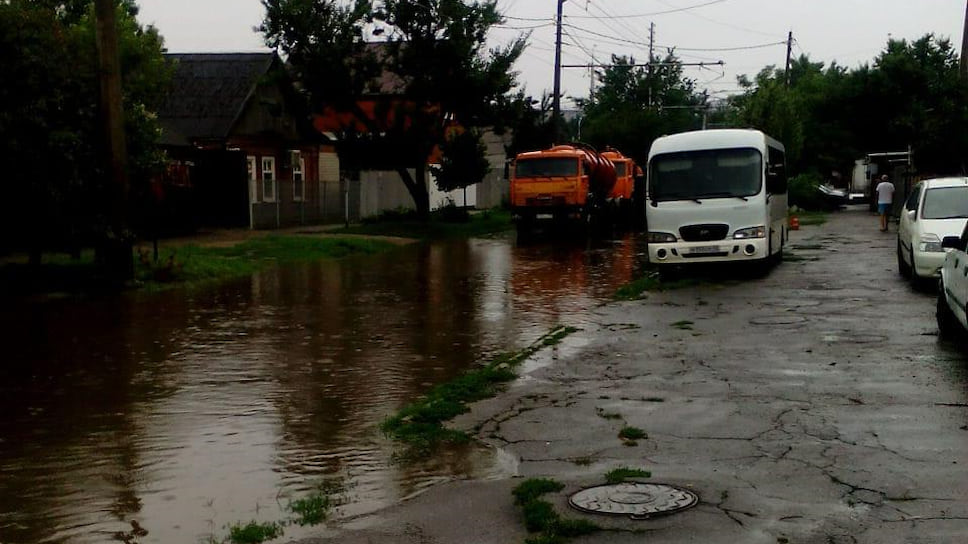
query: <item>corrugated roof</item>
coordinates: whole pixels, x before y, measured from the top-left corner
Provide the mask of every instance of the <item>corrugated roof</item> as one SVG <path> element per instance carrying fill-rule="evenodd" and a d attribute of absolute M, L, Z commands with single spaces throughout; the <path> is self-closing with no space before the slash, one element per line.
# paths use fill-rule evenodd
<path fill-rule="evenodd" d="M 175 64 L 171 89 L 158 113 L 163 132 L 161 139 L 163 145 L 190 145 L 197 140 L 221 140 L 227 137 L 249 97 L 262 77 L 266 75 L 277 58 L 273 52 L 263 53 L 210 53 L 166 54 L 165 58 Z"/>

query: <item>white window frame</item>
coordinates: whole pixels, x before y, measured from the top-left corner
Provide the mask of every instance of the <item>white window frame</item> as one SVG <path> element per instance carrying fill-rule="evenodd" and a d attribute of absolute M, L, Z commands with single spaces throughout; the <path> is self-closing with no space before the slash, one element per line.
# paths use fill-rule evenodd
<path fill-rule="evenodd" d="M 293 151 L 292 175 L 293 191 L 293 201 L 300 202 L 304 200 L 305 196 L 305 159 L 303 159 L 299 151 Z M 298 186 L 299 191 L 296 190 Z M 298 178 L 298 185 L 297 182 L 297 176 Z"/>
<path fill-rule="evenodd" d="M 256 156 L 250 155 L 246 157 L 247 172 L 250 202 L 258 202 L 259 198 L 257 182 L 257 160 Z"/>
<path fill-rule="evenodd" d="M 262 156 L 261 161 L 262 200 L 265 202 L 275 202 L 278 191 L 278 179 L 276 175 L 276 158 L 273 156 Z"/>

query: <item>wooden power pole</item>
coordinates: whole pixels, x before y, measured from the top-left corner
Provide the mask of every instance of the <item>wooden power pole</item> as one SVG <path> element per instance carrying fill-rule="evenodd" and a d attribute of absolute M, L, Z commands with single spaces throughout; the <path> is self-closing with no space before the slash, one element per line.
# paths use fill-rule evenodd
<path fill-rule="evenodd" d="M 127 232 L 128 199 L 129 187 L 127 171 L 127 160 L 122 103 L 121 76 L 116 18 L 117 4 L 115 0 L 95 0 L 96 30 L 100 92 L 100 114 L 102 123 L 102 164 L 108 177 L 110 192 L 110 232 L 106 234 L 101 256 L 111 275 L 120 280 L 127 280 L 133 277 L 132 243 Z"/>
<path fill-rule="evenodd" d="M 563 5 L 566 0 L 557 0 L 556 33 L 555 58 L 554 75 L 553 104 L 553 120 L 556 140 L 561 139 L 561 127 L 562 123 L 561 118 L 560 102 L 561 92 L 561 58 Z"/>
<path fill-rule="evenodd" d="M 963 38 L 960 63 L 960 73 L 962 81 L 968 81 L 968 2 L 966 2 L 966 8 L 965 21 L 963 31 Z"/>

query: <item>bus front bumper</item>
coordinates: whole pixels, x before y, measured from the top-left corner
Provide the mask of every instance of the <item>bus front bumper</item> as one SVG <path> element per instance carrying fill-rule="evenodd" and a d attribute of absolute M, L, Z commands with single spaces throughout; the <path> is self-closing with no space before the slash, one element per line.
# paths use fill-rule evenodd
<path fill-rule="evenodd" d="M 758 238 L 741 240 L 722 240 L 710 242 L 649 243 L 649 262 L 656 264 L 672 264 L 679 265 L 693 263 L 718 262 L 744 262 L 764 259 L 768 257 L 769 248 L 767 239 Z"/>

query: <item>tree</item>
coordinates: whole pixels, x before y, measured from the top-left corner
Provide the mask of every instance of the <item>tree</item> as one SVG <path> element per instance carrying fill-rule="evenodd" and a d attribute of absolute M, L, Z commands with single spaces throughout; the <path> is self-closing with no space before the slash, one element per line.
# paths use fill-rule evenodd
<path fill-rule="evenodd" d="M 488 28 L 503 21 L 495 0 L 466 2 L 461 0 L 356 0 L 352 5 L 336 0 L 263 0 L 267 15 L 261 27 L 268 45 L 284 52 L 317 113 L 328 109 L 354 117 L 337 136 L 342 147 L 375 146 L 398 173 L 413 199 L 419 216 L 429 215 L 429 195 L 425 184 L 427 161 L 434 149 L 444 143 L 447 128 L 456 122 L 468 128 L 492 123 L 502 97 L 516 86 L 513 64 L 524 49 L 523 37 L 505 47 L 484 51 Z M 366 28 L 378 28 L 385 41 L 375 44 L 364 41 Z M 364 98 L 375 99 L 376 106 L 367 110 L 361 105 Z"/>
<path fill-rule="evenodd" d="M 0 68 L 0 160 L 7 165 L 12 200 L 21 204 L 2 216 L 0 250 L 30 249 L 33 261 L 38 262 L 42 250 L 65 248 L 92 241 L 103 232 L 107 213 L 103 165 L 98 160 L 99 133 L 97 120 L 98 78 L 93 1 L 77 0 L 66 2 L 15 0 L 0 3 L 0 57 L 5 59 Z M 143 186 L 162 158 L 155 144 L 159 132 L 153 114 L 169 72 L 163 61 L 161 39 L 152 27 L 143 28 L 136 22 L 137 8 L 131 0 L 123 0 L 117 8 L 126 117 L 126 130 L 134 186 Z"/>
<path fill-rule="evenodd" d="M 440 190 L 446 192 L 472 185 L 481 182 L 489 172 L 491 168 L 486 156 L 486 147 L 481 139 L 481 135 L 474 130 L 456 130 L 447 136 L 441 147 L 442 156 L 440 165 L 430 167 L 436 178 L 437 185 Z"/>
<path fill-rule="evenodd" d="M 598 75 L 601 84 L 589 100 L 580 102 L 583 112 L 582 139 L 597 147 L 612 146 L 641 164 L 645 164 L 651 142 L 659 135 L 701 128 L 701 111 L 708 106 L 706 93 L 696 91 L 693 81 L 684 77 L 681 63 L 672 50 L 650 70 L 644 66 L 636 65 L 635 58 L 613 55 L 611 65 Z"/>
<path fill-rule="evenodd" d="M 752 80 L 742 75 L 739 80 L 746 92 L 730 101 L 735 125 L 759 128 L 778 138 L 785 144 L 791 172 L 827 175 L 833 170 L 848 171 L 855 159 L 873 151 L 898 151 L 913 147 L 916 163 L 921 171 L 939 174 L 965 171 L 964 157 L 968 151 L 968 90 L 958 78 L 959 62 L 951 43 L 930 34 L 912 42 L 892 39 L 872 63 L 850 70 L 836 64 L 813 63 L 805 54 L 792 62 L 788 86 L 783 71 L 769 65 Z"/>

